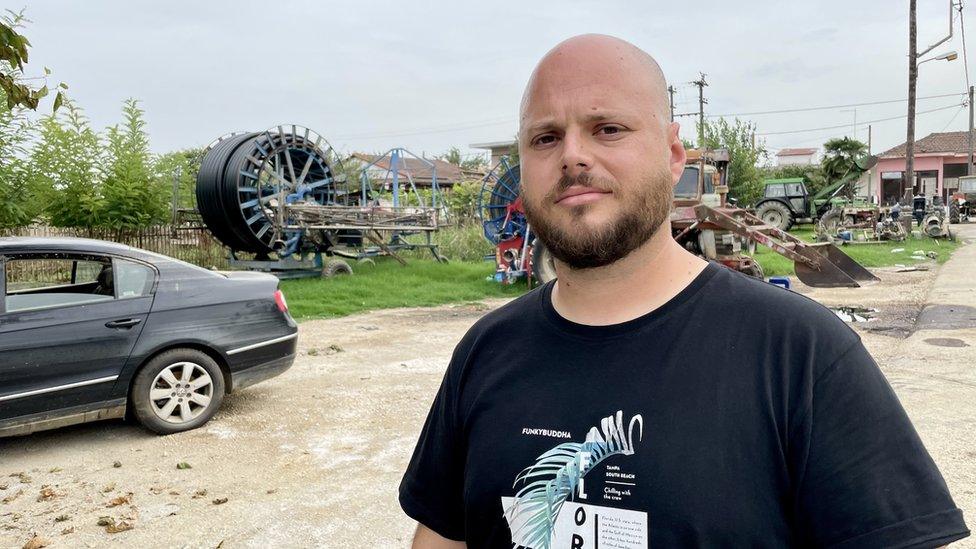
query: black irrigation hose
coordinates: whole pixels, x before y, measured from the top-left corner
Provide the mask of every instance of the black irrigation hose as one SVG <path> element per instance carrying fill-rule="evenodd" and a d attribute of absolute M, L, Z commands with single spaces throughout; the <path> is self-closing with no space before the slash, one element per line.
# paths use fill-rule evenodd
<path fill-rule="evenodd" d="M 231 224 L 228 213 L 232 209 L 239 213 L 240 209 L 236 204 L 236 200 L 229 205 L 222 199 L 225 182 L 224 174 L 230 157 L 236 149 L 260 134 L 250 133 L 231 137 L 219 142 L 205 155 L 198 174 L 196 190 L 198 207 L 204 222 L 218 240 L 234 250 L 248 251 L 243 241 L 238 236 Z"/>

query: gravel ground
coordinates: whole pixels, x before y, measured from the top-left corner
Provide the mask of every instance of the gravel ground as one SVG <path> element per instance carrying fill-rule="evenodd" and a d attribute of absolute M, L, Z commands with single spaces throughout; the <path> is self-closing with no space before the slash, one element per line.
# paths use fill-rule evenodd
<path fill-rule="evenodd" d="M 133 425 L 115 421 L 79 426 L 0 441 L 0 547 L 22 547 L 35 533 L 54 547 L 260 547 L 293 546 L 346 547 L 408 547 L 414 524 L 398 510 L 396 488 L 453 347 L 467 328 L 488 310 L 505 302 L 500 300 L 471 305 L 381 311 L 338 319 L 303 322 L 296 365 L 282 376 L 228 397 L 214 419 L 200 430 L 164 437 L 154 436 Z M 937 269 L 899 274 L 893 269 L 878 269 L 882 282 L 859 289 L 812 290 L 798 285 L 795 289 L 831 306 L 877 308 L 876 320 L 855 325 L 902 400 L 970 523 L 976 520 L 976 374 L 971 360 L 972 348 L 946 347 L 939 338 L 976 346 L 976 328 L 911 330 L 926 301 L 949 302 L 957 294 L 932 291 Z M 976 246 L 966 246 L 948 265 L 963 260 L 968 271 L 976 264 Z M 976 292 L 968 279 L 962 282 L 963 291 Z M 969 539 L 957 546 L 976 546 Z M 941 288 L 944 268 L 938 271 Z"/>

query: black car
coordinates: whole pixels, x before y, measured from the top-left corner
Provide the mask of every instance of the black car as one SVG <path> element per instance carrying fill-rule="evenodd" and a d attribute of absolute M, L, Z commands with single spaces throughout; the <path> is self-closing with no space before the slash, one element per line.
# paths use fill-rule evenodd
<path fill-rule="evenodd" d="M 281 373 L 293 365 L 298 331 L 274 276 L 259 273 L 210 271 L 165 256 L 114 243 L 88 239 L 8 237 L 0 239 L 0 386 L 0 437 L 73 424 L 130 415 L 154 432 L 166 434 L 195 428 L 207 422 L 219 407 L 224 395 Z"/>

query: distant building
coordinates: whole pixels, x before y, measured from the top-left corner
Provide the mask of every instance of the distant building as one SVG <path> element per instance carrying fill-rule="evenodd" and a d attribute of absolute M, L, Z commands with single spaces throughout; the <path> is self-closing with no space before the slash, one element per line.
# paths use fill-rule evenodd
<path fill-rule="evenodd" d="M 460 167 L 445 161 L 437 159 L 425 159 L 434 164 L 434 169 L 420 159 L 400 156 L 398 174 L 398 179 L 404 188 L 409 185 L 408 178 L 412 180 L 415 186 L 419 188 L 431 188 L 436 169 L 436 176 L 438 187 L 444 190 L 450 189 L 455 184 L 473 177 L 464 173 Z M 352 157 L 359 160 L 365 164 L 376 163 L 366 170 L 370 178 L 374 182 L 386 180 L 392 181 L 391 160 L 389 156 L 380 157 L 376 155 L 360 153 L 353 153 Z"/>
<path fill-rule="evenodd" d="M 878 198 L 882 204 L 888 204 L 893 200 L 900 200 L 909 195 L 915 196 L 920 192 L 927 197 L 940 195 L 946 203 L 948 198 L 958 187 L 958 178 L 966 173 L 968 158 L 968 131 L 933 133 L 915 142 L 914 151 L 914 181 L 909 182 L 905 180 L 906 158 L 906 145 L 903 143 L 880 154 L 878 164 L 875 168 L 870 187 L 870 195 Z"/>
<path fill-rule="evenodd" d="M 776 154 L 778 166 L 799 165 L 812 165 L 817 163 L 816 158 L 818 148 L 783 148 Z"/>
<path fill-rule="evenodd" d="M 504 156 L 509 155 L 512 149 L 517 146 L 517 141 L 513 139 L 511 140 L 471 144 L 470 147 L 474 149 L 490 150 L 491 156 L 489 168 L 493 168 L 500 160 Z"/>

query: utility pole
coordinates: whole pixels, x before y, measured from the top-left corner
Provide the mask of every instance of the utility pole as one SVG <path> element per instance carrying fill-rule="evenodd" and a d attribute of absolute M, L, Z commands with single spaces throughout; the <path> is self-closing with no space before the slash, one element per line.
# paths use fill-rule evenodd
<path fill-rule="evenodd" d="M 905 154 L 906 152 L 905 183 L 910 186 L 913 197 L 914 195 L 914 140 L 917 72 L 917 35 L 916 6 L 917 0 L 910 0 L 909 29 L 909 79 L 908 102 L 907 134 Z"/>
<path fill-rule="evenodd" d="M 968 144 L 968 151 L 969 151 L 966 175 L 972 175 L 974 159 L 974 119 L 974 87 L 970 85 L 968 98 L 969 106 Z"/>
<path fill-rule="evenodd" d="M 699 189 L 704 193 L 705 151 L 705 136 L 704 106 L 707 102 L 704 97 L 703 93 L 704 87 L 708 86 L 705 78 L 705 74 L 700 72 L 700 78 L 692 83 L 699 88 L 699 138 L 698 147 L 700 152 L 699 169 Z"/>
<path fill-rule="evenodd" d="M 910 185 L 913 193 L 915 185 L 914 166 L 914 141 L 917 73 L 918 69 L 918 58 L 924 56 L 936 47 L 951 39 L 953 34 L 953 22 L 954 0 L 949 0 L 949 31 L 947 36 L 920 52 L 917 51 L 917 31 L 916 8 L 917 0 L 909 0 L 909 82 L 908 105 L 907 135 L 906 144 L 906 166 L 905 175 L 906 183 Z"/>
<path fill-rule="evenodd" d="M 874 171 L 873 167 L 868 171 L 867 191 L 868 199 L 871 200 L 872 196 L 872 186 Z M 868 128 L 868 139 L 867 143 L 868 147 L 867 151 L 869 158 L 872 153 L 872 127 L 869 123 Z M 880 188 L 879 191 L 879 198 L 878 203 L 880 204 L 881 200 L 880 195 Z"/>
<path fill-rule="evenodd" d="M 675 90 L 673 86 L 669 85 L 668 87 L 670 108 L 671 122 L 674 122 L 675 116 L 675 107 L 674 100 Z"/>

